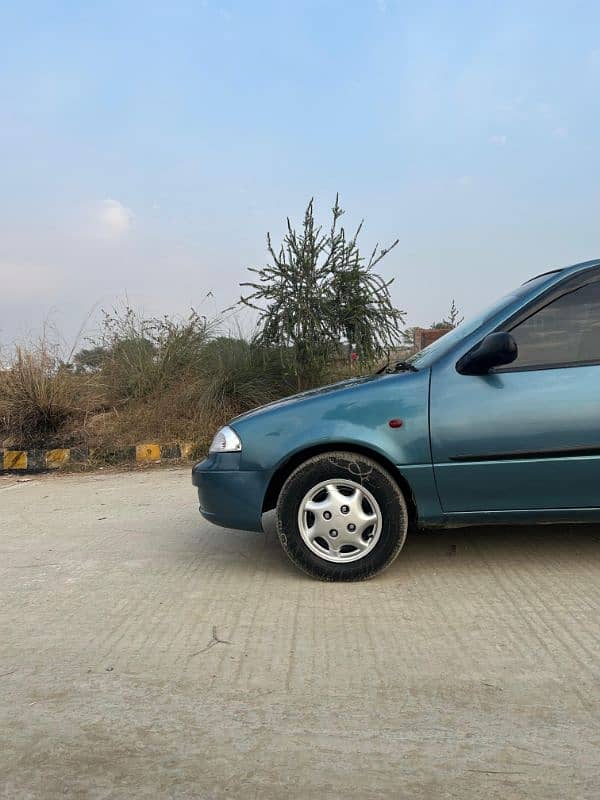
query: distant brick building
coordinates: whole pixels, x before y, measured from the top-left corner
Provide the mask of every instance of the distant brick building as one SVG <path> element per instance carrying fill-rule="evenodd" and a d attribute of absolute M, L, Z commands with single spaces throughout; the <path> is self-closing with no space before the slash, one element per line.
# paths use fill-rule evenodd
<path fill-rule="evenodd" d="M 453 329 L 451 326 L 439 328 L 417 328 L 411 329 L 413 332 L 412 340 L 413 344 L 391 350 L 388 354 L 389 362 L 402 361 L 415 354 Z"/>
<path fill-rule="evenodd" d="M 424 329 L 425 328 L 415 328 L 414 335 L 414 345 L 415 353 L 437 340 L 450 331 L 453 327 L 449 326 L 448 327 Z"/>

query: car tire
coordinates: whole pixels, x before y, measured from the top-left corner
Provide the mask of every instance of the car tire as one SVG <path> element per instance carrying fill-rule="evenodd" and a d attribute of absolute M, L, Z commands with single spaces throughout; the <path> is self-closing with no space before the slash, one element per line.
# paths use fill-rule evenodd
<path fill-rule="evenodd" d="M 398 484 L 386 469 L 369 457 L 352 452 L 336 451 L 319 454 L 305 461 L 290 474 L 280 492 L 276 508 L 278 537 L 285 552 L 297 567 L 317 579 L 328 581 L 357 581 L 367 579 L 381 572 L 393 562 L 404 545 L 409 523 L 407 504 Z"/>

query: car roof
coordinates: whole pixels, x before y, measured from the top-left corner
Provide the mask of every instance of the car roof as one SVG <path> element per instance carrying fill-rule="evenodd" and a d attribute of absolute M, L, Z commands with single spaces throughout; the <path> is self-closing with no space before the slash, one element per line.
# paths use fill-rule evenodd
<path fill-rule="evenodd" d="M 564 276 L 594 268 L 600 266 L 600 259 L 595 259 L 569 266 L 549 270 L 533 277 L 527 280 L 524 285 L 537 279 L 544 276 L 561 273 Z"/>

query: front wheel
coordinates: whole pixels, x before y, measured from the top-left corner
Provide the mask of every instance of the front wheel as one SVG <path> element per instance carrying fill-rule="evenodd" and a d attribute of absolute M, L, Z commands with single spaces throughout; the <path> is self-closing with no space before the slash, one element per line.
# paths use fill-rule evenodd
<path fill-rule="evenodd" d="M 365 456 L 349 452 L 329 452 L 309 459 L 293 471 L 282 488 L 277 505 L 277 532 L 283 549 L 296 566 L 312 576 L 321 580 L 342 581 L 364 580 L 380 572 L 392 563 L 402 549 L 408 529 L 408 512 L 402 492 L 390 474 L 375 461 Z"/>

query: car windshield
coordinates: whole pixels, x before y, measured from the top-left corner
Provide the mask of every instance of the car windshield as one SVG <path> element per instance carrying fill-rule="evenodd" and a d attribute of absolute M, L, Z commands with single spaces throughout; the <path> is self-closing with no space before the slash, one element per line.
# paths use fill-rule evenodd
<path fill-rule="evenodd" d="M 441 355 L 451 349 L 455 343 L 469 336 L 508 306 L 521 297 L 531 292 L 554 277 L 554 273 L 546 273 L 526 282 L 515 290 L 507 294 L 498 300 L 481 313 L 470 319 L 461 323 L 455 328 L 415 354 L 407 359 L 407 363 L 417 368 L 428 366 L 431 362 L 432 358 Z"/>

